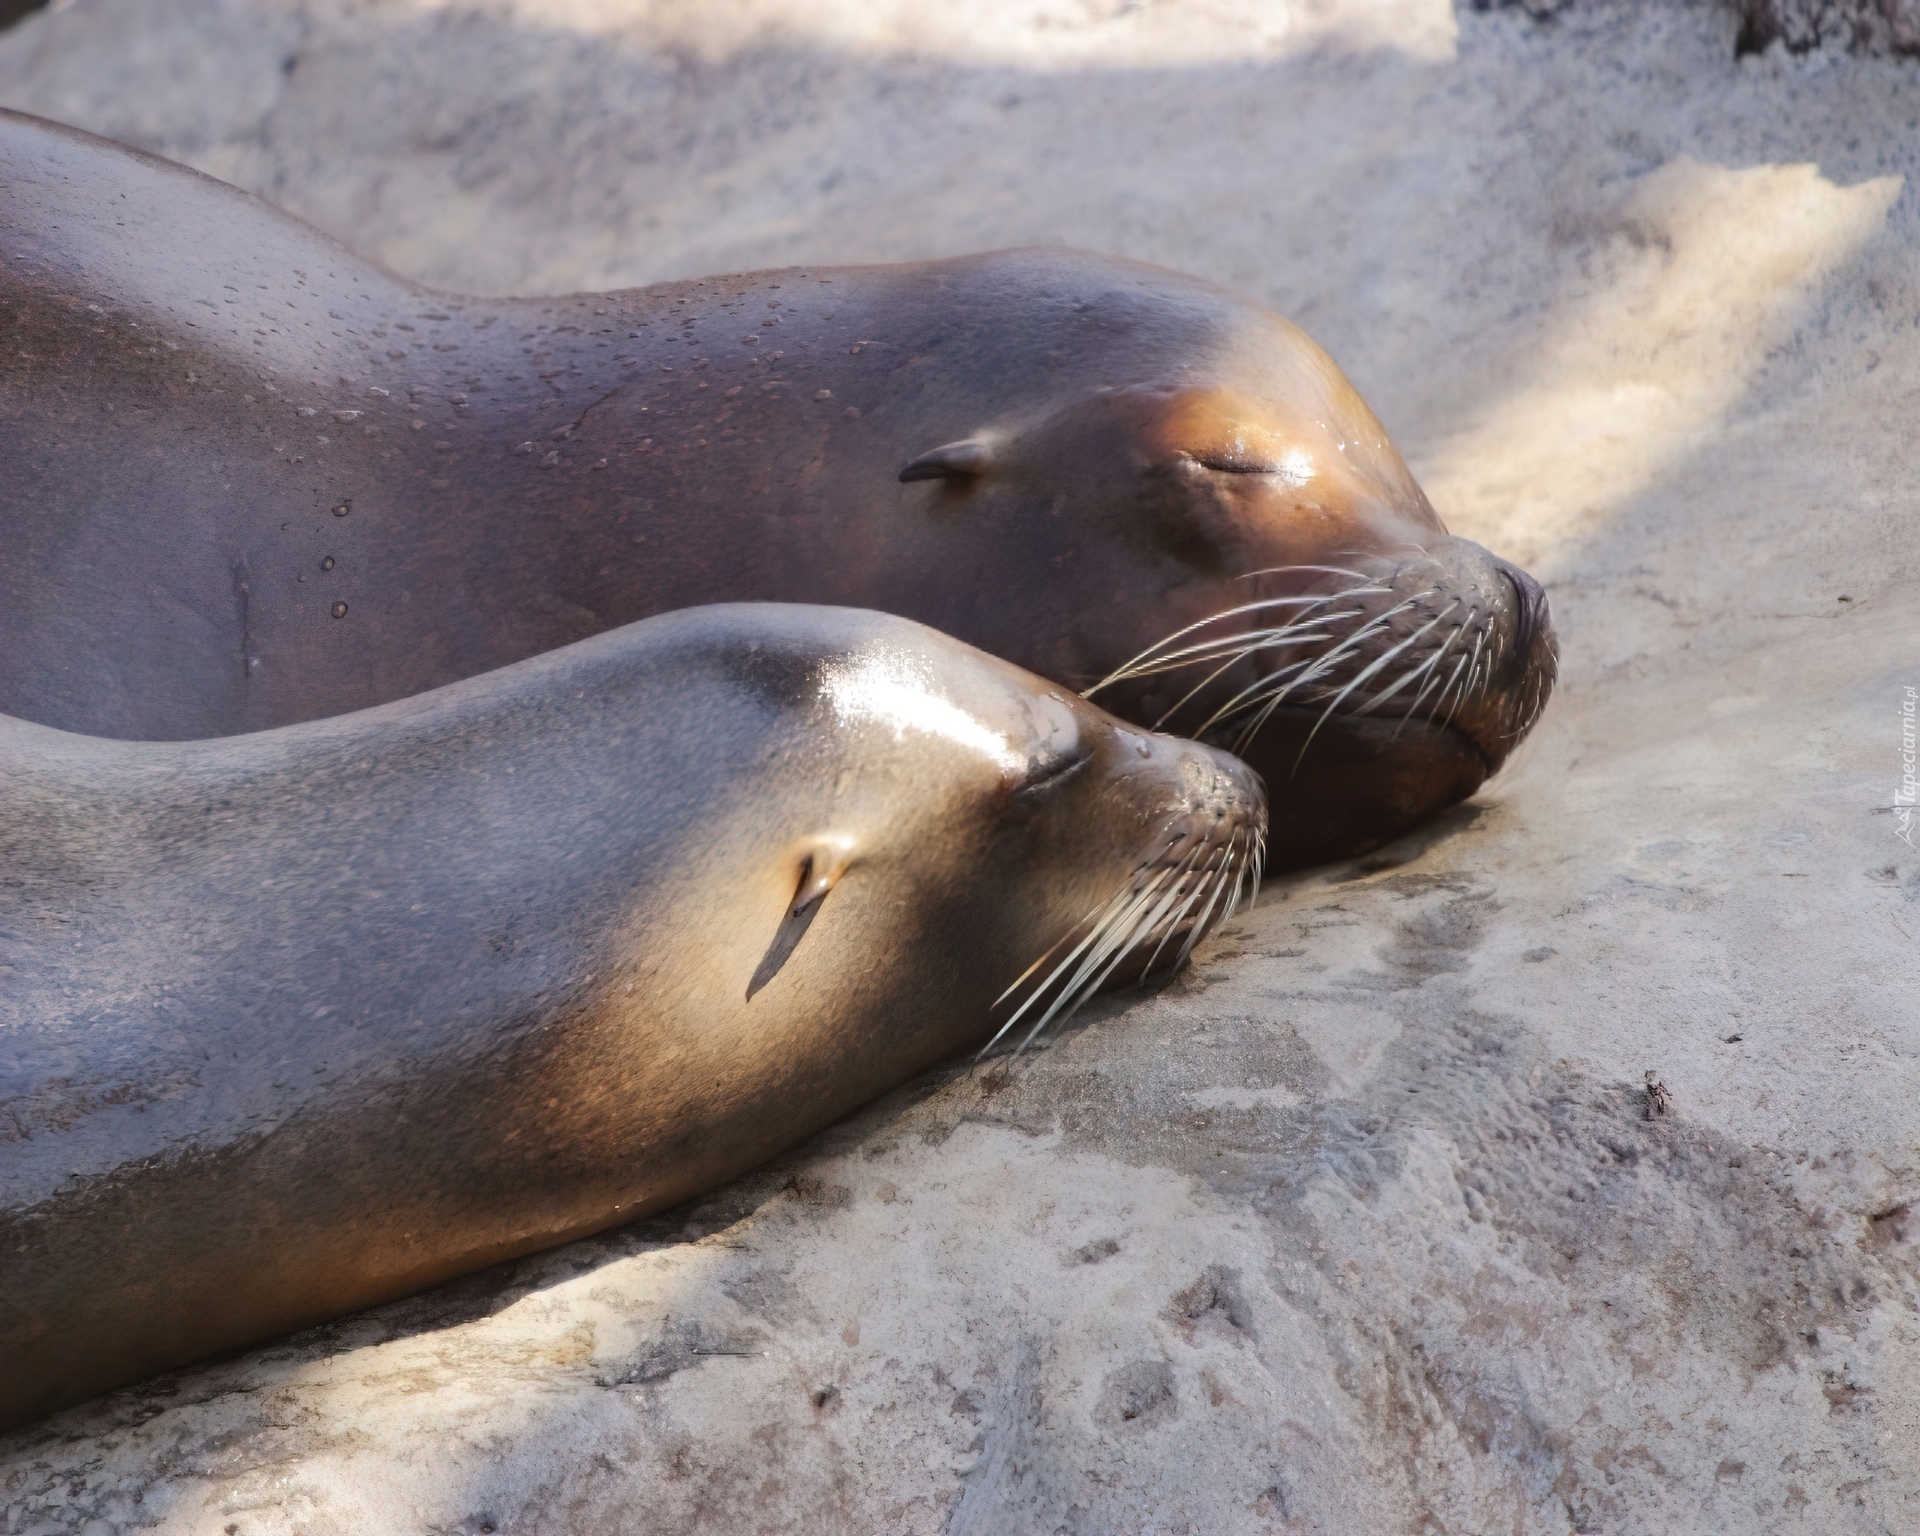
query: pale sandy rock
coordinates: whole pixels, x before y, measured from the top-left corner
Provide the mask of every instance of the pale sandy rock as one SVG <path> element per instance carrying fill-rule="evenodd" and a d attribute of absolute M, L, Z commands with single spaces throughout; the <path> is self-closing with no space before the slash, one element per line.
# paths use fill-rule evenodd
<path fill-rule="evenodd" d="M 1105 1004 L 1048 1052 L 925 1079 L 698 1207 L 110 1399 L 0 1441 L 0 1532 L 1137 1532 L 1902 1533 L 1920 1529 L 1920 855 L 1896 834 L 1900 700 L 1920 679 L 1914 423 L 1920 416 L 1920 79 L 1898 61 L 1734 54 L 1739 19 L 1714 5 L 1575 4 L 1544 22 L 1402 0 L 1347 5 L 615 3 L 337 4 L 84 0 L 0 37 L 0 100 L 129 138 L 243 182 L 414 276 L 487 291 L 564 290 L 787 262 L 886 260 L 1053 239 L 1160 261 L 1214 278 L 1300 318 L 1373 399 L 1451 523 L 1538 568 L 1563 629 L 1565 684 L 1534 740 L 1476 802 L 1372 861 L 1281 881 L 1167 992 Z M 1645 1118 L 1648 1069 L 1673 1093 L 1671 1114 Z"/>

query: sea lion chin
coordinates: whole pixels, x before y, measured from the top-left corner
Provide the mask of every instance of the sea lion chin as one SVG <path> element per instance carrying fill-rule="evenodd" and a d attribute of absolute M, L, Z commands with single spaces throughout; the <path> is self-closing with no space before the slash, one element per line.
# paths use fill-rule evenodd
<path fill-rule="evenodd" d="M 211 1353 L 301 1327 L 670 1206 L 724 1181 L 957 1050 L 1027 1041 L 1116 975 L 1170 970 L 1257 882 L 1265 797 L 1245 765 L 1204 745 L 1135 730 L 1056 686 L 904 619 L 822 606 L 740 605 L 675 612 L 371 711 L 249 735 L 186 743 L 109 742 L 0 719 L 7 815 L 0 819 L 0 1031 L 8 1040 L 0 1185 L 0 1427 Z"/>
<path fill-rule="evenodd" d="M 445 684 L 667 609 L 726 600 L 803 600 L 875 608 L 911 617 L 1097 697 L 1136 722 L 1224 735 L 1290 797 L 1271 855 L 1283 867 L 1368 847 L 1477 788 L 1531 726 L 1554 681 L 1553 632 L 1537 585 L 1446 530 L 1374 416 L 1326 354 L 1287 321 L 1206 283 L 1139 263 L 1067 250 L 1019 251 L 890 266 L 790 269 L 551 299 L 467 299 L 410 285 L 256 199 L 183 168 L 47 122 L 0 112 L 0 297 L 11 330 L 0 371 L 0 596 L 10 624 L 0 655 L 0 712 L 97 735 L 160 740 L 222 735 L 348 712 Z"/>

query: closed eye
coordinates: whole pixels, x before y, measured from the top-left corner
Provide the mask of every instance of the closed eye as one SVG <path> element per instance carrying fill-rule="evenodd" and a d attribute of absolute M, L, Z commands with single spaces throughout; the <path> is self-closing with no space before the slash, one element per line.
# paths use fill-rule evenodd
<path fill-rule="evenodd" d="M 1086 766 L 1092 759 L 1092 753 L 1088 752 L 1073 758 L 1064 758 L 1048 764 L 1025 783 L 1016 792 L 1016 798 L 1033 795 L 1064 782 Z"/>
<path fill-rule="evenodd" d="M 1273 476 L 1294 487 L 1304 486 L 1313 476 L 1315 466 L 1311 456 L 1302 450 L 1294 449 L 1278 456 L 1249 454 L 1240 444 L 1226 450 L 1186 456 L 1199 466 L 1219 473 Z"/>
<path fill-rule="evenodd" d="M 1244 474 L 1270 474 L 1280 472 L 1277 464 L 1261 461 L 1254 461 L 1234 455 L 1188 455 L 1194 462 L 1207 469 L 1223 473 Z"/>

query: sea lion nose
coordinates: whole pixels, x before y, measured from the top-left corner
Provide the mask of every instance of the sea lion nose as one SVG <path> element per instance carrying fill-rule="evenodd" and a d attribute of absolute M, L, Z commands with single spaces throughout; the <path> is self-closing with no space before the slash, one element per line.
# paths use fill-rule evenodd
<path fill-rule="evenodd" d="M 1251 828 L 1264 835 L 1267 819 L 1266 787 L 1260 775 L 1242 760 L 1219 749 L 1197 743 L 1190 743 L 1183 773 L 1185 810 L 1198 824 L 1203 823 L 1211 829 L 1209 835 Z"/>
<path fill-rule="evenodd" d="M 1514 589 L 1516 598 L 1514 644 L 1508 671 L 1518 673 L 1533 664 L 1539 648 L 1551 642 L 1552 625 L 1549 601 L 1543 588 L 1529 573 L 1496 556 L 1493 563 Z"/>

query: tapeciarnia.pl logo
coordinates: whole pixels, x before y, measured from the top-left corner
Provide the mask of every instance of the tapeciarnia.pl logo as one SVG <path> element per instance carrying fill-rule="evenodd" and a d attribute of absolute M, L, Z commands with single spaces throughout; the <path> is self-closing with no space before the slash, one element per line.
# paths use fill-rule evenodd
<path fill-rule="evenodd" d="M 1900 780 L 1894 796 L 1895 833 L 1911 847 L 1915 847 L 1916 803 L 1920 801 L 1920 782 L 1916 775 L 1916 709 L 1920 702 L 1920 690 L 1910 685 L 1905 687 L 1900 707 Z"/>

